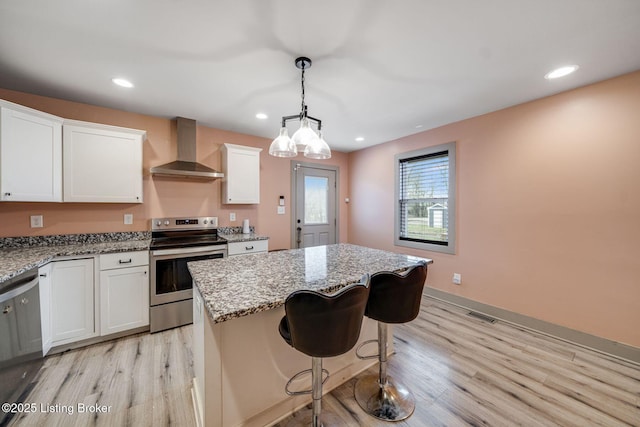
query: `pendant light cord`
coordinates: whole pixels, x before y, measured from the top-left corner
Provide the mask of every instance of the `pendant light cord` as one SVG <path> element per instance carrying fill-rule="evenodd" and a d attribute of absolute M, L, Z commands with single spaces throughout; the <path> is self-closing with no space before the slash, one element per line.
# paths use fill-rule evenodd
<path fill-rule="evenodd" d="M 305 117 L 306 117 L 305 95 L 305 76 L 304 78 L 305 72 L 305 64 L 303 61 L 301 68 L 301 114 L 300 112 L 301 119 Z"/>

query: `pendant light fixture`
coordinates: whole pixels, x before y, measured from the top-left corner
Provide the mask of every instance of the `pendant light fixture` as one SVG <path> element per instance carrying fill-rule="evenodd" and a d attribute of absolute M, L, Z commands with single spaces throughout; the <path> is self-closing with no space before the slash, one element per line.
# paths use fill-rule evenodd
<path fill-rule="evenodd" d="M 312 63 L 311 59 L 304 57 L 300 57 L 295 60 L 296 67 L 301 70 L 301 111 L 298 115 L 282 116 L 282 126 L 280 130 L 279 136 L 274 139 L 269 150 L 269 154 L 276 157 L 296 157 L 299 151 L 303 152 L 305 157 L 317 159 L 327 159 L 331 157 L 331 152 L 329 147 L 322 135 L 321 126 L 321 120 L 308 116 L 305 101 L 305 69 L 310 68 Z M 290 139 L 286 126 L 286 122 L 292 120 L 299 120 L 301 124 L 299 128 Z M 317 133 L 311 127 L 310 121 L 316 123 L 317 127 Z"/>

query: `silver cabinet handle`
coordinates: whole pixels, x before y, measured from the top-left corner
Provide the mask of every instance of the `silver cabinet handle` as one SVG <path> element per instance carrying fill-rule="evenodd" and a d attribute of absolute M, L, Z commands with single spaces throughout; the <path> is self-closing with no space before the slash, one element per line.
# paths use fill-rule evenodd
<path fill-rule="evenodd" d="M 11 196 L 11 193 L 9 192 L 5 192 L 4 195 L 7 196 Z"/>
<path fill-rule="evenodd" d="M 9 305 L 10 306 L 5 306 L 3 310 L 3 314 L 7 314 L 13 311 L 13 307 Z"/>
<path fill-rule="evenodd" d="M 46 272 L 45 274 L 39 274 L 39 278 L 40 277 L 46 278 L 47 276 Z"/>
<path fill-rule="evenodd" d="M 254 248 L 254 246 L 246 246 L 245 249 L 248 250 L 253 250 Z"/>
<path fill-rule="evenodd" d="M 128 264 L 132 263 L 132 259 L 131 258 L 125 261 L 123 260 L 119 260 L 118 263 L 121 264 Z"/>
<path fill-rule="evenodd" d="M 29 299 L 25 297 L 26 298 L 22 298 L 21 300 L 21 304 L 24 305 L 28 304 L 29 303 Z"/>

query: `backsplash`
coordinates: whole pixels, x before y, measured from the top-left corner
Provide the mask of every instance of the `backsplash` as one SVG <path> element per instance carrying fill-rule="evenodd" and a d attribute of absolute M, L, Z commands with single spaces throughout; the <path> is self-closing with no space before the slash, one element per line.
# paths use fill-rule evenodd
<path fill-rule="evenodd" d="M 146 240 L 151 238 L 151 232 L 147 231 L 139 231 L 137 232 L 121 232 L 99 233 L 58 235 L 40 236 L 10 237 L 0 238 L 0 249 L 18 248 L 36 246 L 49 246 L 71 244 L 84 244 L 103 243 L 133 240 Z"/>

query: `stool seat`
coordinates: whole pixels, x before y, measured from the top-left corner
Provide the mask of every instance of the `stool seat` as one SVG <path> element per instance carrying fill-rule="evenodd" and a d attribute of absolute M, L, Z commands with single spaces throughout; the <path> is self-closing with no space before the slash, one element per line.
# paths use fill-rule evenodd
<path fill-rule="evenodd" d="M 378 321 L 378 354 L 374 356 L 362 356 L 356 351 L 358 357 L 363 358 L 377 357 L 379 361 L 379 374 L 361 377 L 356 383 L 354 390 L 356 400 L 363 410 L 376 418 L 387 421 L 398 421 L 408 418 L 413 412 L 415 408 L 415 399 L 409 390 L 389 377 L 386 372 L 387 360 L 387 324 L 395 324 L 406 323 L 415 319 L 419 313 L 422 294 L 427 275 L 427 261 L 421 261 L 401 274 L 390 272 L 381 272 L 371 275 L 369 298 L 365 312 L 365 316 Z"/>
<path fill-rule="evenodd" d="M 363 318 L 369 295 L 369 275 L 364 275 L 360 282 L 349 285 L 334 293 L 329 295 L 309 290 L 296 291 L 289 295 L 285 302 L 285 315 L 279 323 L 278 330 L 284 341 L 300 352 L 312 357 L 312 390 L 292 393 L 288 388 L 292 381 L 305 371 L 296 374 L 286 385 L 285 390 L 289 395 L 311 393 L 313 398 L 312 411 L 308 418 L 303 416 L 300 422 L 317 426 L 340 425 L 336 417 L 326 413 L 321 414 L 322 386 L 328 377 L 328 371 L 322 369 L 322 358 L 336 356 L 346 353 L 354 347 L 359 337 Z M 323 370 L 327 377 L 323 379 Z"/>

